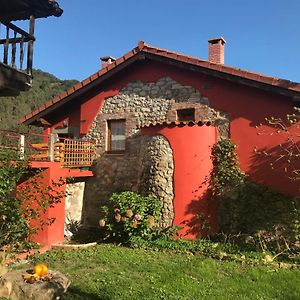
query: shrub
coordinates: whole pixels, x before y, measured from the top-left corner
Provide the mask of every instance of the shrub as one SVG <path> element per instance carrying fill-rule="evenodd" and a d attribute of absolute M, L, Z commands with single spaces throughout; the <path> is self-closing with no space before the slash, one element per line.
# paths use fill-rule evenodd
<path fill-rule="evenodd" d="M 152 235 L 158 227 L 158 223 L 161 213 L 161 207 L 158 200 L 150 196 L 145 196 L 132 192 L 123 192 L 119 194 L 114 193 L 110 198 L 107 204 L 101 207 L 103 218 L 99 220 L 99 224 L 106 232 L 106 238 L 110 238 L 123 243 L 129 242 L 132 236 L 138 236 L 142 238 L 146 238 Z"/>
<path fill-rule="evenodd" d="M 19 160 L 16 154 L 8 151 L 0 152 L 0 243 L 0 251 L 6 255 L 19 250 L 27 250 L 36 246 L 30 241 L 30 237 L 36 233 L 40 229 L 47 224 L 54 222 L 54 220 L 45 218 L 43 214 L 46 212 L 47 208 L 52 206 L 60 201 L 64 194 L 57 189 L 64 183 L 60 181 L 49 186 L 47 186 L 41 183 L 42 173 L 30 169 L 26 160 Z"/>

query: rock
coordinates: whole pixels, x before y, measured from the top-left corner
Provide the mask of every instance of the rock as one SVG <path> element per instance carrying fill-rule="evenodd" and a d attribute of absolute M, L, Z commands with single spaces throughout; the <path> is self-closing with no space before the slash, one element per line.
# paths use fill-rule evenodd
<path fill-rule="evenodd" d="M 50 281 L 37 281 L 32 284 L 28 283 L 23 280 L 22 275 L 27 271 L 23 269 L 24 270 L 19 270 L 10 272 L 6 274 L 0 278 L 0 297 L 6 297 L 13 300 L 32 300 L 36 299 L 41 300 L 46 300 L 59 299 L 62 294 L 66 292 L 71 282 L 66 276 L 61 273 L 57 271 L 49 270 L 49 275 L 52 277 Z"/>

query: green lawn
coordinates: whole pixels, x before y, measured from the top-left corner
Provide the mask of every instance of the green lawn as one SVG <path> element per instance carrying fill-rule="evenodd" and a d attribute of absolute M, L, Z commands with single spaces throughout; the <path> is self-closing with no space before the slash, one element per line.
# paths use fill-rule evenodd
<path fill-rule="evenodd" d="M 286 270 L 282 269 L 276 270 L 266 266 L 254 267 L 235 262 L 221 261 L 205 257 L 186 254 L 180 254 L 173 252 L 161 252 L 152 250 L 132 249 L 105 244 L 93 248 L 77 251 L 51 251 L 39 257 L 39 261 L 45 263 L 52 269 L 59 270 L 68 276 L 72 282 L 68 292 L 62 299 L 103 299 L 107 300 L 112 299 L 173 299 L 252 299 L 300 299 L 300 269 Z"/>

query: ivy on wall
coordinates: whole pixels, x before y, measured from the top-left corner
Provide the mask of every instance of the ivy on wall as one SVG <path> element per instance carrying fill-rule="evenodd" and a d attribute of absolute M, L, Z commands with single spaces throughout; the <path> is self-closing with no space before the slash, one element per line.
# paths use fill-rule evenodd
<path fill-rule="evenodd" d="M 243 233 L 252 235 L 257 234 L 265 235 L 266 240 L 280 247 L 280 243 L 287 243 L 290 245 L 299 245 L 300 235 L 300 198 L 287 195 L 278 192 L 268 187 L 251 182 L 244 173 L 240 169 L 235 145 L 228 139 L 222 139 L 214 147 L 212 152 L 213 158 L 213 168 L 210 181 L 210 188 L 212 192 L 212 197 L 218 201 L 220 209 L 220 230 L 226 233 Z"/>
<path fill-rule="evenodd" d="M 212 170 L 211 177 L 210 188 L 214 196 L 224 196 L 233 191 L 233 189 L 239 186 L 244 183 L 245 179 L 245 174 L 241 170 L 239 166 L 238 159 L 236 151 L 236 145 L 232 143 L 230 139 L 223 139 L 217 142 L 212 150 L 213 172 Z"/>

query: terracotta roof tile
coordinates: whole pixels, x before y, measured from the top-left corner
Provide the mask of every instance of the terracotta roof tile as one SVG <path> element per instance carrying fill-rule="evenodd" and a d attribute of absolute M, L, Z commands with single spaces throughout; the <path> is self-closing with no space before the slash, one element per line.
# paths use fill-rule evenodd
<path fill-rule="evenodd" d="M 300 84 L 298 83 L 261 74 L 229 66 L 212 63 L 206 60 L 201 59 L 181 54 L 164 49 L 151 46 L 142 41 L 138 41 L 138 46 L 121 57 L 112 63 L 74 86 L 48 102 L 47 103 L 47 107 L 51 107 L 51 104 L 56 103 L 67 97 L 96 80 L 100 77 L 109 72 L 135 55 L 141 52 L 148 53 L 167 58 L 186 63 L 192 65 L 197 66 L 211 70 L 220 72 L 226 75 L 236 76 L 242 78 L 255 81 L 256 82 L 270 85 L 276 87 L 282 88 L 292 92 L 300 93 Z M 32 118 L 45 109 L 44 107 L 40 107 L 40 108 L 22 118 L 20 122 L 24 122 Z"/>
<path fill-rule="evenodd" d="M 202 125 L 211 126 L 213 123 L 209 120 L 205 120 L 196 122 L 192 121 L 167 121 L 155 122 L 151 122 L 140 127 L 143 128 L 158 126 L 177 126 L 181 127 L 186 126 L 195 126 L 193 125 L 204 126 Z"/>

